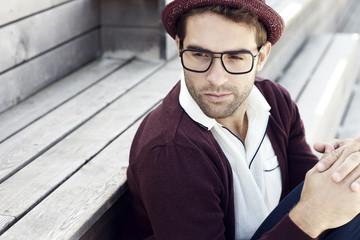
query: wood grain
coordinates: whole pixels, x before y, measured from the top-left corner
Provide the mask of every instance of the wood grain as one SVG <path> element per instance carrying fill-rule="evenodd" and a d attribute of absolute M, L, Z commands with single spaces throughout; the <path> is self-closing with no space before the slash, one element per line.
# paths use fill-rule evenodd
<path fill-rule="evenodd" d="M 160 18 L 160 10 L 164 7 L 159 5 L 164 1 L 154 0 L 124 0 L 120 1 L 116 0 L 102 0 L 100 4 L 101 4 L 101 21 L 102 25 L 120 26 L 157 27 L 161 25 Z"/>
<path fill-rule="evenodd" d="M 310 79 L 313 73 L 321 61 L 324 54 L 326 53 L 327 49 L 331 42 L 334 34 L 325 34 L 311 37 L 301 51 L 294 60 L 291 65 L 283 75 L 278 82 L 280 84 L 288 90 L 294 100 L 296 101 L 300 98 L 301 93 Z"/>
<path fill-rule="evenodd" d="M 280 78 L 290 63 L 297 57 L 296 55 L 310 35 L 334 31 L 337 25 L 335 24 L 338 14 L 342 13 L 337 11 L 339 9 L 332 7 L 336 4 L 336 0 L 323 1 L 309 0 L 293 0 L 291 1 L 284 1 L 276 2 L 274 9 L 284 18 L 286 26 L 283 34 L 280 39 L 272 48 L 270 56 L 264 68 L 258 75 L 275 81 Z M 314 9 L 319 9 L 314 15 Z M 326 18 L 326 22 L 322 20 Z"/>
<path fill-rule="evenodd" d="M 6 229 L 7 229 L 10 224 L 15 220 L 15 217 L 12 216 L 0 215 L 0 235 L 1 235 L 3 231 L 1 229 L 5 230 Z"/>
<path fill-rule="evenodd" d="M 25 17 L 47 9 L 53 8 L 53 7 L 66 2 L 68 2 L 71 0 L 34 0 L 30 1 L 2 1 L 0 4 L 0 26 L 1 26 L 10 22 L 12 22 Z"/>
<path fill-rule="evenodd" d="M 360 108 L 360 88 L 359 83 L 358 83 L 354 92 L 353 99 L 352 97 L 351 102 L 347 111 L 347 114 L 344 120 L 342 125 L 339 129 L 338 134 L 338 139 L 351 138 L 359 136 L 360 136 L 360 124 L 359 126 L 360 118 L 359 110 Z M 360 81 L 360 78 L 357 80 Z"/>
<path fill-rule="evenodd" d="M 100 59 L 93 62 L 66 77 L 60 81 L 56 82 L 25 101 L 3 113 L 0 116 L 0 143 L 4 141 L 5 139 L 19 131 L 36 120 L 42 117 L 51 111 L 79 93 L 99 81 L 107 75 L 111 73 L 122 65 L 126 60 L 116 60 L 100 58 Z"/>
<path fill-rule="evenodd" d="M 0 59 L 0 73 L 10 68 L 29 60 L 70 40 L 77 37 L 95 27 L 99 26 L 99 6 L 98 1 L 90 0 L 80 0 L 78 1 L 73 1 L 47 11 L 43 12 L 6 26 L 0 29 L 0 49 L 2 49 Z"/>
<path fill-rule="evenodd" d="M 31 161 L 67 135 L 83 124 L 113 101 L 119 97 L 140 82 L 159 67 L 160 63 L 151 63 L 139 61 L 135 61 L 114 73 L 102 81 L 96 84 L 42 118 L 12 137 L 7 140 L 0 145 L 0 179 L 2 181 Z M 78 147 L 76 143 L 74 147 Z"/>
<path fill-rule="evenodd" d="M 310 144 L 328 139 L 334 138 L 350 96 L 352 88 L 357 77 L 359 62 L 358 56 L 360 40 L 359 35 L 347 34 L 335 34 L 334 39 L 323 57 L 321 62 L 313 73 L 308 85 L 298 100 L 298 105 L 300 113 L 304 122 L 307 138 Z"/>
<path fill-rule="evenodd" d="M 41 199 L 46 198 L 23 218 L 2 235 L 0 239 L 24 239 L 30 236 L 36 239 L 52 239 L 56 237 L 67 239 L 76 238 L 87 230 L 79 227 L 90 225 L 99 217 L 98 210 L 104 211 L 109 207 L 106 203 L 126 179 L 124 175 L 127 166 L 128 156 L 128 151 L 133 133 L 123 132 L 161 100 L 163 96 L 167 93 L 177 80 L 176 76 L 181 68 L 176 59 L 135 87 L 104 109 L 78 129 L 6 181 L 0 185 L 0 193 L 9 197 L 0 202 L 0 212 L 7 212 L 17 216 L 33 208 Z M 64 184 L 61 183 L 85 164 L 87 164 Z M 122 74 L 117 77 L 123 76 L 122 81 L 129 81 L 127 74 Z M 45 197 L 61 184 L 50 196 Z M 135 71 L 131 71 L 132 76 Z M 58 206 L 53 208 L 53 204 Z"/>
<path fill-rule="evenodd" d="M 36 58 L 31 61 L 21 65 L 1 75 L 0 76 L 0 112 L 1 112 L 23 100 L 36 92 L 68 74 L 94 59 L 100 54 L 100 42 L 98 29 L 89 33 Z"/>

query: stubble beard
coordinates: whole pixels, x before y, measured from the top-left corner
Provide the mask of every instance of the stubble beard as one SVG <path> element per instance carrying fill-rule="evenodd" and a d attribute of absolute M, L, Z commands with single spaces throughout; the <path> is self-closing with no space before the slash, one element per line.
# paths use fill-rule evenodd
<path fill-rule="evenodd" d="M 206 116 L 215 119 L 223 119 L 231 116 L 244 102 L 248 97 L 252 89 L 252 85 L 240 91 L 234 86 L 228 86 L 224 85 L 219 87 L 216 87 L 210 84 L 198 90 L 196 90 L 193 83 L 190 79 L 185 72 L 185 79 L 186 85 L 190 94 L 195 101 Z M 204 93 L 210 93 L 208 92 L 215 93 L 231 93 L 232 97 L 232 101 L 225 101 L 216 103 L 207 101 L 205 98 Z"/>

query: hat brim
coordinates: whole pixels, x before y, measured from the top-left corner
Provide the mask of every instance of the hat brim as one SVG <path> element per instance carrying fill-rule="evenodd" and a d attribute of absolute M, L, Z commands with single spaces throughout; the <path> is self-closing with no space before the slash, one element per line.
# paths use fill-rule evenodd
<path fill-rule="evenodd" d="M 162 13 L 162 20 L 164 27 L 166 31 L 171 37 L 175 39 L 177 29 L 177 22 L 180 16 L 190 10 L 196 8 L 219 5 L 226 6 L 233 8 L 242 8 L 252 13 L 258 17 L 262 21 L 266 28 L 268 37 L 267 40 L 273 45 L 278 41 L 282 34 L 284 30 L 285 26 L 284 22 L 282 18 L 278 13 L 265 3 L 265 1 L 255 0 L 251 1 L 247 0 L 174 0 L 165 7 Z"/>

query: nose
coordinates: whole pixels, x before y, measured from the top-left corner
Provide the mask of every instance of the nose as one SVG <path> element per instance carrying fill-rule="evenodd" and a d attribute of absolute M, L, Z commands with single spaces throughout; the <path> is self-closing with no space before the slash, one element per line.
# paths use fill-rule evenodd
<path fill-rule="evenodd" d="M 207 80 L 216 86 L 220 86 L 224 84 L 227 80 L 228 82 L 227 75 L 228 75 L 222 64 L 221 59 L 220 57 L 214 57 L 212 64 L 210 68 L 207 72 Z"/>

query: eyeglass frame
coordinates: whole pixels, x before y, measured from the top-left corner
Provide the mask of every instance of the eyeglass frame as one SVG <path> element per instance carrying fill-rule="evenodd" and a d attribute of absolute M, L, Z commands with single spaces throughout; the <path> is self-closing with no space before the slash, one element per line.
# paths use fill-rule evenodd
<path fill-rule="evenodd" d="M 254 56 L 251 51 L 245 50 L 235 51 L 215 52 L 210 51 L 201 49 L 185 49 L 181 51 L 179 55 L 181 59 L 182 66 L 187 70 L 193 72 L 199 73 L 203 73 L 208 71 L 212 65 L 214 58 L 220 58 L 221 60 L 222 65 L 226 72 L 230 74 L 238 75 L 242 74 L 246 74 L 252 71 L 253 70 L 255 58 L 258 57 L 264 45 L 261 45 L 262 46 L 258 47 L 258 51 Z M 252 57 L 252 64 L 250 70 L 244 72 L 234 73 L 235 72 L 230 72 L 226 67 L 223 60 L 223 55 L 226 54 L 235 54 L 237 53 L 249 53 Z M 183 57 L 183 53 L 187 51 L 207 53 L 211 55 L 211 60 L 209 65 L 207 69 L 205 70 L 200 71 L 187 68 L 184 64 Z M 214 56 L 216 54 L 221 54 L 218 57 Z"/>

